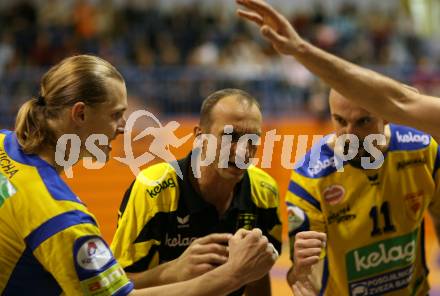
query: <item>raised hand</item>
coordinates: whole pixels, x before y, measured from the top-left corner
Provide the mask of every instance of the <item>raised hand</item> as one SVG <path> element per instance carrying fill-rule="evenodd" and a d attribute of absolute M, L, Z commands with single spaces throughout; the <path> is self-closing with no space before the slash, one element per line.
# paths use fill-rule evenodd
<path fill-rule="evenodd" d="M 300 47 L 302 40 L 288 20 L 271 6 L 262 0 L 236 0 L 236 2 L 246 8 L 248 10 L 238 9 L 237 12 L 240 17 L 253 22 L 258 25 L 263 36 L 271 42 L 273 46 L 279 53 L 286 54 L 293 54 L 300 49 Z"/>

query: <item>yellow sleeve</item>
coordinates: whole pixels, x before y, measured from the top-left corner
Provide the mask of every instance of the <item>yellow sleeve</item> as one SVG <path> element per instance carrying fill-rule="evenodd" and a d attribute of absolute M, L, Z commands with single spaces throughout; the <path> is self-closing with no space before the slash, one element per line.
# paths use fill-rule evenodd
<path fill-rule="evenodd" d="M 254 166 L 250 166 L 248 170 L 249 176 L 251 180 L 251 197 L 253 201 L 258 208 L 258 219 L 257 226 L 262 230 L 264 235 L 268 237 L 269 241 L 272 243 L 279 253 L 281 253 L 282 239 L 282 225 L 280 215 L 280 206 L 279 189 L 276 181 L 267 173 L 263 170 Z"/>
<path fill-rule="evenodd" d="M 306 177 L 302 176 L 294 171 L 293 172 L 285 198 L 288 220 L 288 228 L 291 258 L 293 258 L 294 244 L 295 235 L 299 232 L 311 230 L 321 232 L 326 232 L 326 224 L 321 209 L 320 197 L 314 196 L 314 191 L 312 187 L 314 183 Z"/>
<path fill-rule="evenodd" d="M 89 215 L 81 211 L 70 211 L 50 219 L 26 238 L 29 249 L 46 270 L 51 273 L 66 295 L 128 295 L 133 289 L 133 285 L 129 280 L 122 268 L 116 261 L 107 244 L 102 238 L 93 218 Z"/>
<path fill-rule="evenodd" d="M 159 261 L 158 250 L 162 240 L 158 216 L 160 212 L 169 211 L 174 205 L 174 200 L 172 197 L 177 189 L 177 180 L 175 174 L 169 174 L 169 164 L 163 163 L 148 168 L 141 173 L 126 193 L 119 212 L 118 226 L 112 243 L 111 248 L 116 258 L 127 272 L 140 272 L 149 269 L 158 265 Z M 154 182 L 150 181 L 158 180 Z"/>

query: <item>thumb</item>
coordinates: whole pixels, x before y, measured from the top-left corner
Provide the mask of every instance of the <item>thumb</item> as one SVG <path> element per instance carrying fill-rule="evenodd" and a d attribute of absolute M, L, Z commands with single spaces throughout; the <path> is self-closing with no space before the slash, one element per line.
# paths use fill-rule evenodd
<path fill-rule="evenodd" d="M 263 36 L 271 41 L 271 42 L 276 43 L 280 43 L 284 41 L 282 36 L 280 35 L 269 26 L 267 25 L 263 25 L 260 30 Z"/>

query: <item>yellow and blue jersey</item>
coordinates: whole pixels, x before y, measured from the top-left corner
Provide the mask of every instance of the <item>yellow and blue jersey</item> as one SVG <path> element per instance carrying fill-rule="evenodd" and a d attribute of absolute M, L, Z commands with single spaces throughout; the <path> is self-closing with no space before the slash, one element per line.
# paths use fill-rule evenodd
<path fill-rule="evenodd" d="M 107 244 L 101 237 L 95 217 L 88 211 L 86 207 L 64 182 L 53 167 L 37 156 L 23 153 L 17 140 L 15 133 L 3 130 L 0 134 L 0 277 L 0 295 L 126 295 L 133 289 L 133 285 L 128 279 L 123 270 L 114 258 Z"/>
<path fill-rule="evenodd" d="M 433 215 L 440 215 L 439 176 L 440 157 L 438 144 L 430 136 L 412 128 L 396 125 L 389 125 L 390 141 L 381 167 L 373 170 L 356 168 L 343 161 L 343 172 L 338 172 L 336 155 L 327 143 L 327 137 L 307 153 L 302 163 L 293 170 L 286 198 L 289 224 L 289 233 L 292 255 L 295 234 L 300 231 L 313 230 L 327 233 L 328 238 L 325 253 L 320 295 L 428 295 L 429 285 L 427 280 L 428 270 L 425 263 L 424 236 L 424 214 L 428 208 Z"/>

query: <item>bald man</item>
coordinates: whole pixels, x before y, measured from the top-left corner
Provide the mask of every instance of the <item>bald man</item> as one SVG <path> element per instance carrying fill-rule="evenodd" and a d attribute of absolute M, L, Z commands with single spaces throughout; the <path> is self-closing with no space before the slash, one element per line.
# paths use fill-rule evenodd
<path fill-rule="evenodd" d="M 245 137 L 252 136 L 256 140 L 260 137 L 262 130 L 262 118 L 261 107 L 254 97 L 240 89 L 223 89 L 210 94 L 202 104 L 199 123 L 194 129 L 194 134 L 198 137 L 210 135 L 212 146 L 205 142 L 189 153 L 187 157 L 178 161 L 178 165 L 182 172 L 183 178 L 179 178 L 176 171 L 169 163 L 163 162 L 149 167 L 142 171 L 127 191 L 120 208 L 118 227 L 111 247 L 116 257 L 136 286 L 149 286 L 188 280 L 214 269 L 228 261 L 228 241 L 233 233 L 242 228 L 250 230 L 258 227 L 270 243 L 275 253 L 281 252 L 281 221 L 278 215 L 279 196 L 277 183 L 269 174 L 250 164 L 250 160 L 254 157 L 257 149 L 256 142 Z M 245 285 L 230 295 L 241 295 L 270 296 L 271 292 L 269 273 L 256 281 Z M 156 184 L 145 184 L 144 180 L 159 180 Z M 210 158 L 212 162 L 201 165 L 201 162 Z M 230 145 L 224 145 L 226 138 L 230 138 Z"/>
<path fill-rule="evenodd" d="M 327 136 L 307 153 L 303 161 L 297 165 L 292 173 L 286 200 L 288 210 L 291 257 L 295 259 L 287 278 L 296 295 L 428 295 L 429 288 L 424 251 L 424 213 L 428 210 L 434 221 L 438 238 L 440 233 L 440 215 L 439 176 L 440 158 L 436 141 L 428 135 L 412 128 L 391 124 L 353 103 L 335 91 L 331 91 L 329 100 L 332 120 L 335 132 Z M 327 235 L 327 245 L 322 245 L 325 238 L 322 233 Z M 361 148 L 356 149 L 356 141 Z"/>

